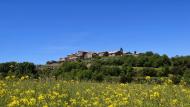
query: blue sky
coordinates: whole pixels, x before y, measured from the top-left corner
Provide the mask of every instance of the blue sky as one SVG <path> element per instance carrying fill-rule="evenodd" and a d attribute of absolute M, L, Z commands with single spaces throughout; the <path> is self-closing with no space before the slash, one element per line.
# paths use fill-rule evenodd
<path fill-rule="evenodd" d="M 38 64 L 42 64 L 49 60 L 55 60 L 61 57 L 63 57 L 78 50 L 97 51 L 102 51 L 106 50 L 110 51 L 119 49 L 121 47 L 126 51 L 136 51 L 140 52 L 149 51 L 153 51 L 162 54 L 168 54 L 169 56 L 182 55 L 190 55 L 189 41 L 190 39 L 190 0 L 0 0 L 0 7 L 0 62 L 15 61 L 29 61 Z"/>

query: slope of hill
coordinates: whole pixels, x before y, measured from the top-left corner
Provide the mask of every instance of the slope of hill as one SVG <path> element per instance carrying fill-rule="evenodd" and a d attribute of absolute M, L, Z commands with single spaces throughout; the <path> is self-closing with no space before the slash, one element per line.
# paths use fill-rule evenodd
<path fill-rule="evenodd" d="M 151 78 L 151 82 L 162 83 L 163 79 L 167 79 L 167 78 L 171 79 L 175 84 L 179 83 L 183 81 L 190 83 L 190 56 L 184 56 L 178 57 L 180 56 L 170 58 L 166 55 L 160 55 L 156 53 L 150 52 L 143 53 L 139 54 L 126 54 L 121 50 L 116 52 L 114 56 L 113 53 L 108 52 L 108 55 L 99 56 L 95 55 L 95 56 L 91 54 L 88 56 L 88 53 L 78 55 L 68 55 L 71 57 L 77 56 L 77 60 L 65 60 L 61 62 L 49 63 L 45 65 L 36 65 L 36 66 L 32 63 L 26 63 L 28 62 L 20 63 L 13 62 L 5 63 L 0 63 L 0 76 L 5 77 L 8 75 L 15 75 L 16 77 L 20 77 L 24 75 L 28 75 L 34 78 L 39 78 L 54 77 L 58 79 L 73 80 L 78 80 L 99 81 L 122 82 L 122 83 L 129 82 L 146 82 L 145 79 L 147 78 Z M 86 54 L 88 57 L 85 57 Z"/>

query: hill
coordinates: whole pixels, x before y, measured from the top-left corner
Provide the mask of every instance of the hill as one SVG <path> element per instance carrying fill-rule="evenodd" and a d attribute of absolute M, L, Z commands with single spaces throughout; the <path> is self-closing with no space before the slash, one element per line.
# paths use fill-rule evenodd
<path fill-rule="evenodd" d="M 170 78 L 176 84 L 183 80 L 189 81 L 188 77 L 190 73 L 190 57 L 188 56 L 182 56 L 180 57 L 178 56 L 170 58 L 166 55 L 160 55 L 156 53 L 150 52 L 141 53 L 139 54 L 135 52 L 133 53 L 130 52 L 124 53 L 122 49 L 118 50 L 120 51 L 115 51 L 115 54 L 113 55 L 114 52 L 108 52 L 108 54 L 103 54 L 105 55 L 100 56 L 100 53 L 107 53 L 105 52 L 100 52 L 93 56 L 90 52 L 81 52 L 81 51 L 75 54 L 69 55 L 65 58 L 66 60 L 63 61 L 58 63 L 55 61 L 55 63 L 47 63 L 46 68 L 51 67 L 53 75 L 57 78 L 71 79 L 84 80 L 109 81 L 114 82 L 112 81 L 119 82 L 141 82 L 145 81 L 145 77 L 151 77 L 153 83 L 154 82 L 161 83 L 163 78 Z M 68 60 L 70 57 L 71 59 L 75 56 L 76 60 Z M 90 57 L 84 57 L 86 56 L 92 56 Z"/>
<path fill-rule="evenodd" d="M 190 56 L 178 56 L 170 58 L 166 55 L 160 55 L 156 53 L 151 52 L 139 53 L 135 52 L 133 53 L 127 52 L 123 52 L 122 47 L 119 51 L 111 52 L 102 52 L 96 53 L 80 51 L 74 54 L 69 55 L 65 58 L 61 58 L 62 60 L 50 62 L 50 61 L 45 65 L 35 65 L 31 63 L 26 62 L 22 63 L 13 62 L 3 63 L 0 64 L 0 75 L 2 78 L 11 75 L 15 75 L 16 77 L 20 77 L 24 75 L 28 75 L 33 78 L 39 78 L 55 77 L 56 79 L 73 80 L 101 81 L 118 82 L 126 83 L 127 82 L 135 82 L 139 83 L 146 82 L 145 79 L 150 78 L 150 82 L 158 83 L 162 83 L 164 79 L 170 79 L 176 84 L 180 83 L 181 81 L 185 81 L 190 84 Z"/>

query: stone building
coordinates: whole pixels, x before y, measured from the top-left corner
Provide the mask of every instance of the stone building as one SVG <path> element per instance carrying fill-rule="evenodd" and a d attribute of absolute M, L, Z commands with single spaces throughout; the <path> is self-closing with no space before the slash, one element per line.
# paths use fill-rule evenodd
<path fill-rule="evenodd" d="M 117 56 L 130 55 L 139 55 L 135 52 L 136 53 L 129 53 L 131 52 L 124 53 L 122 48 L 121 47 L 119 51 L 108 52 L 108 51 L 96 53 L 96 52 L 79 51 L 78 52 L 67 56 L 68 57 L 62 58 L 61 58 L 57 61 L 48 61 L 47 64 L 51 64 L 60 63 L 67 62 L 65 61 L 72 62 L 77 61 L 81 59 L 88 59 L 98 57 L 96 56 L 103 57 Z"/>
<path fill-rule="evenodd" d="M 79 51 L 75 54 L 78 58 L 83 59 L 93 58 L 99 55 L 96 54 L 98 53 L 93 52 Z"/>
<path fill-rule="evenodd" d="M 68 55 L 65 59 L 65 61 L 76 61 L 80 58 L 78 57 L 74 54 L 70 55 Z"/>
<path fill-rule="evenodd" d="M 122 56 L 123 54 L 123 52 L 119 51 L 112 51 L 114 52 L 109 52 L 109 56 Z"/>
<path fill-rule="evenodd" d="M 79 52 L 75 53 L 76 56 L 81 59 L 84 59 L 84 56 L 89 52 L 81 51 L 77 51 Z"/>
<path fill-rule="evenodd" d="M 107 52 L 102 52 L 98 53 L 99 58 L 100 57 L 104 57 L 109 56 L 109 52 L 105 51 Z"/>
<path fill-rule="evenodd" d="M 98 56 L 98 54 L 94 52 L 88 52 L 84 55 L 84 59 L 94 58 Z"/>

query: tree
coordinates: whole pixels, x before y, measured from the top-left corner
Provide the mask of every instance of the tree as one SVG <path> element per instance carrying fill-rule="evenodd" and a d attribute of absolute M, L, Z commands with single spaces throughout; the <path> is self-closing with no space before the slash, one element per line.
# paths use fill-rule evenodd
<path fill-rule="evenodd" d="M 21 77 L 19 76 L 26 75 L 35 76 L 37 73 L 36 67 L 33 63 L 25 62 L 21 63 L 11 62 L 6 62 L 8 63 L 4 63 L 0 64 L 0 71 L 1 75 L 5 76 L 8 75 L 15 75 Z"/>
<path fill-rule="evenodd" d="M 16 62 L 9 62 L 5 63 L 1 63 L 0 66 L 0 73 L 2 76 L 6 76 L 10 71 L 12 72 L 16 71 L 14 70 L 15 68 Z"/>
<path fill-rule="evenodd" d="M 171 64 L 171 62 L 168 56 L 167 55 L 163 55 L 161 58 L 162 64 L 162 66 L 170 66 Z"/>
<path fill-rule="evenodd" d="M 149 51 L 144 54 L 147 56 L 153 56 L 155 54 L 151 51 Z"/>
<path fill-rule="evenodd" d="M 120 52 L 124 53 L 123 52 L 123 48 L 120 48 Z"/>
<path fill-rule="evenodd" d="M 31 76 L 35 76 L 37 74 L 36 67 L 33 63 L 25 62 L 21 63 L 17 63 L 16 65 L 15 74 L 18 76 L 27 75 Z"/>

